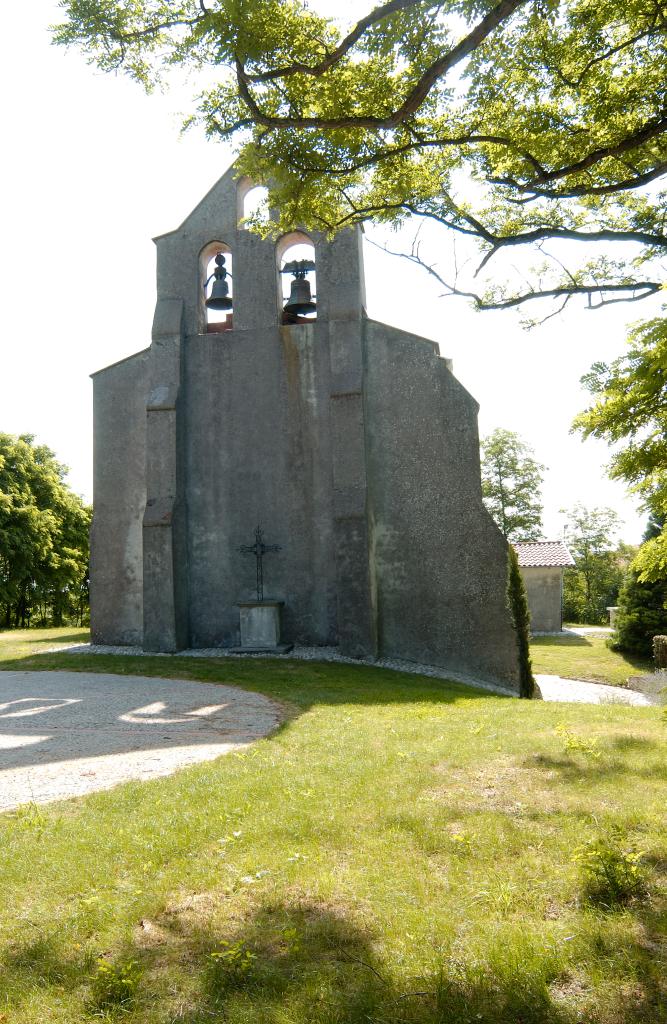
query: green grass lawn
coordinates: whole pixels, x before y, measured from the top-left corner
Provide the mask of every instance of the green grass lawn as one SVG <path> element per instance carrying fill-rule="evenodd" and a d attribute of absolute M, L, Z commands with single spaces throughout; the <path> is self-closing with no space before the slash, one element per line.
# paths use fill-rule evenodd
<path fill-rule="evenodd" d="M 653 671 L 653 661 L 610 650 L 606 645 L 606 636 L 540 636 L 531 638 L 531 659 L 534 673 L 556 674 L 563 677 L 608 683 L 614 685 L 625 686 L 629 676 Z"/>
<path fill-rule="evenodd" d="M 544 704 L 497 697 L 435 680 L 360 666 L 278 661 L 108 657 L 39 653 L 72 630 L 0 635 L 0 669 L 85 669 L 217 681 L 262 692 L 282 704 L 286 721 L 276 733 L 247 750 L 152 782 L 124 784 L 109 792 L 0 815 L 0 1020 L 9 1024 L 114 1021 L 142 1024 L 663 1024 L 667 1021 L 667 728 L 659 708 Z M 632 859 L 613 860 L 621 851 L 639 853 L 643 883 L 626 903 L 591 893 L 575 850 L 601 836 L 612 845 L 592 860 L 632 881 Z"/>

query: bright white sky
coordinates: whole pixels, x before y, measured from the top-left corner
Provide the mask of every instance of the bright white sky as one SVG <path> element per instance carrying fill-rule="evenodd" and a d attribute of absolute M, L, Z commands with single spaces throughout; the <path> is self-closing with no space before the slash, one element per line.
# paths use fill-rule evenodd
<path fill-rule="evenodd" d="M 2 260 L 4 347 L 0 369 L 0 431 L 33 433 L 71 468 L 69 482 L 76 491 L 92 500 L 92 422 L 90 373 L 148 345 L 155 298 L 153 236 L 175 228 L 232 161 L 231 149 L 192 133 L 179 137 L 181 114 L 187 107 L 187 94 L 148 97 L 128 79 L 104 76 L 86 65 L 78 53 L 51 47 L 47 27 L 60 18 L 56 0 L 36 0 L 7 8 L 0 50 L 0 86 L 4 100 L 2 183 Z M 588 402 L 578 382 L 594 361 L 611 359 L 623 352 L 626 323 L 655 311 L 656 305 L 615 306 L 593 313 L 576 306 L 527 334 L 512 312 L 476 314 L 460 299 L 443 299 L 422 271 L 366 245 L 366 272 L 369 315 L 439 341 L 442 354 L 454 359 L 454 372 L 480 403 L 480 434 L 502 427 L 518 432 L 548 468 L 544 485 L 545 537 L 559 536 L 564 522 L 559 510 L 577 503 L 615 508 L 625 521 L 620 537 L 629 542 L 639 542 L 645 517 L 623 487 L 605 478 L 606 445 L 568 434 L 571 420 Z M 387 236 L 390 248 L 409 247 L 412 231 L 404 237 Z"/>

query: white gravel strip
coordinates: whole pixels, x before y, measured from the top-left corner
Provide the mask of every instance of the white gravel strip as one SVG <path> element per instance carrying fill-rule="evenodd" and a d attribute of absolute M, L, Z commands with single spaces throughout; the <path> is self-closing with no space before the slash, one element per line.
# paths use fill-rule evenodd
<path fill-rule="evenodd" d="M 662 703 L 661 698 L 615 686 L 540 674 L 535 676 L 544 700 L 548 701 L 596 704 L 611 703 L 644 706 Z M 515 692 L 478 679 L 473 675 L 454 672 L 430 665 L 413 663 L 397 659 L 354 659 L 341 656 L 335 647 L 295 647 L 292 651 L 282 657 L 298 659 L 351 664 L 364 664 L 406 673 L 424 675 L 445 680 L 451 680 L 504 695 L 516 696 Z M 56 649 L 70 653 L 157 656 L 138 647 L 105 646 L 88 644 Z M 209 658 L 218 657 L 249 657 L 264 658 L 277 656 L 263 654 L 235 655 L 222 648 L 184 650 L 176 656 Z M 159 657 L 173 657 L 173 655 L 160 653 Z"/>
<path fill-rule="evenodd" d="M 384 668 L 404 673 L 423 675 L 434 678 L 453 681 L 503 695 L 516 696 L 514 691 L 468 673 L 462 673 L 426 664 L 421 664 L 400 659 L 360 659 L 343 656 L 335 646 L 296 646 L 287 655 L 278 655 L 269 653 L 237 654 L 223 648 L 188 649 L 172 654 L 148 652 L 139 647 L 85 644 L 50 648 L 46 653 L 62 652 L 101 655 L 114 655 L 160 657 L 227 658 L 280 658 L 313 661 L 328 662 Z"/>
<path fill-rule="evenodd" d="M 181 680 L 83 672 L 32 672 L 0 671 L 0 811 L 33 801 L 39 803 L 81 795 L 108 788 L 131 779 L 145 780 L 167 775 L 184 766 L 211 759 L 244 747 L 271 732 L 281 720 L 278 706 L 264 696 L 228 686 Z"/>
<path fill-rule="evenodd" d="M 620 704 L 638 706 L 649 706 L 663 703 L 661 698 L 625 688 L 579 680 L 565 679 L 556 675 L 536 674 L 535 678 L 545 701 L 566 702 L 594 704 Z"/>

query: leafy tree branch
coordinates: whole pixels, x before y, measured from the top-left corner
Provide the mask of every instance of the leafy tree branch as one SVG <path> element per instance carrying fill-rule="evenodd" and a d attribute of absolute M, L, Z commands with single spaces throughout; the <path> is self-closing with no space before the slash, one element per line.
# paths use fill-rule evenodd
<path fill-rule="evenodd" d="M 613 302 L 641 300 L 657 293 L 664 278 L 667 197 L 658 188 L 667 171 L 667 0 L 530 0 L 390 0 L 359 12 L 347 27 L 317 13 L 317 0 L 221 0 L 168 2 L 164 0 L 63 0 L 64 21 L 54 29 L 56 43 L 76 46 L 103 70 L 122 70 L 149 88 L 175 70 L 210 69 L 218 81 L 194 99 L 189 123 L 201 126 L 210 136 L 232 138 L 239 149 L 238 171 L 259 182 L 270 182 L 270 208 L 278 213 L 262 230 L 281 233 L 297 224 L 329 233 L 369 220 L 395 226 L 411 216 L 426 218 L 479 244 L 478 277 L 501 254 L 555 242 L 560 248 L 550 281 L 538 270 L 526 288 L 497 280 L 487 293 L 455 282 L 444 291 L 468 298 L 478 310 L 512 308 L 543 298 L 567 303 L 579 295 L 593 308 Z M 622 254 L 612 274 L 607 256 L 595 255 L 585 268 L 579 267 L 570 242 L 599 254 L 609 243 Z"/>

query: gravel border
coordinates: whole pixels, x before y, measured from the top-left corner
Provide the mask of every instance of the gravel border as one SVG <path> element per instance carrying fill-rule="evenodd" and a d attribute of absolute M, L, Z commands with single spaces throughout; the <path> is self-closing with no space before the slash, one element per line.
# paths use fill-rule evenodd
<path fill-rule="evenodd" d="M 296 646 L 286 655 L 256 653 L 240 655 L 223 648 L 189 649 L 173 654 L 146 652 L 140 647 L 86 644 L 50 648 L 51 652 L 61 652 L 100 655 L 165 657 L 218 658 L 242 659 L 247 658 L 280 658 L 348 664 L 384 668 L 394 671 L 461 683 L 468 686 L 505 696 L 517 697 L 517 692 L 471 675 L 447 670 L 436 666 L 411 662 L 398 659 L 355 659 L 341 655 L 334 646 L 313 647 L 309 646 Z M 544 680 L 542 698 L 549 702 L 569 702 L 595 704 L 612 703 L 640 706 L 648 706 L 664 702 L 660 698 L 650 697 L 643 693 L 625 688 L 579 680 L 573 680 L 551 675 L 535 675 L 539 687 Z"/>
<path fill-rule="evenodd" d="M 254 658 L 259 659 L 276 658 L 327 662 L 383 668 L 399 672 L 453 681 L 506 696 L 517 696 L 513 690 L 469 674 L 446 670 L 436 666 L 397 659 L 352 658 L 342 655 L 334 646 L 303 646 L 295 645 L 289 653 L 282 655 L 267 653 L 237 654 L 223 648 L 188 649 L 171 654 L 159 652 L 148 652 L 137 646 L 121 646 L 85 644 L 49 648 L 49 653 L 63 653 L 155 657 L 227 658 L 234 659 Z"/>

